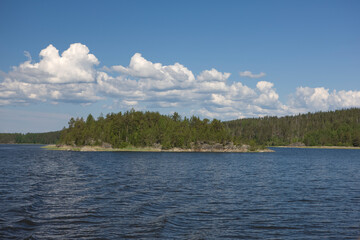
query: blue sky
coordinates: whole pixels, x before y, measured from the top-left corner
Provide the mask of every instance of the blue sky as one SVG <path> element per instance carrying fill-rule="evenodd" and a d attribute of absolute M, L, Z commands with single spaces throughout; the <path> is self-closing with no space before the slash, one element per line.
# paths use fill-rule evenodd
<path fill-rule="evenodd" d="M 0 0 L 0 132 L 41 132 L 62 129 L 71 117 L 85 117 L 90 113 L 97 117 L 101 113 L 125 111 L 132 108 L 170 114 L 177 110 L 182 116 L 195 115 L 223 120 L 270 115 L 289 115 L 306 112 L 324 111 L 360 106 L 360 1 L 123 1 L 8 1 Z"/>

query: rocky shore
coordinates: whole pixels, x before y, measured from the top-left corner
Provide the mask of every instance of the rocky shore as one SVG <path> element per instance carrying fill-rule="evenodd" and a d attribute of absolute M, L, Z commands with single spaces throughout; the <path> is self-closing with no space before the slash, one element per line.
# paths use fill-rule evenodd
<path fill-rule="evenodd" d="M 232 143 L 225 144 L 225 145 L 217 143 L 213 144 L 202 143 L 200 144 L 192 144 L 190 148 L 177 148 L 163 149 L 160 144 L 149 147 L 136 147 L 130 146 L 123 148 L 114 148 L 108 144 L 104 144 L 101 146 L 81 146 L 59 145 L 48 145 L 43 148 L 51 150 L 76 151 L 86 152 L 101 151 L 132 151 L 137 152 L 135 151 L 142 152 L 237 152 L 241 153 L 250 152 L 273 152 L 273 150 L 266 148 L 263 149 L 251 147 L 248 145 L 235 145 Z"/>

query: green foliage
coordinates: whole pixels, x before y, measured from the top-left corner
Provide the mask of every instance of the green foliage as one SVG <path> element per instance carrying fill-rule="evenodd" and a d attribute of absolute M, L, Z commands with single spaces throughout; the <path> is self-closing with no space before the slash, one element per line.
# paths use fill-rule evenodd
<path fill-rule="evenodd" d="M 60 143 L 77 146 L 88 145 L 102 145 L 106 143 L 116 148 L 125 148 L 129 146 L 142 147 L 161 145 L 163 149 L 168 149 L 176 147 L 183 148 L 190 148 L 193 143 L 201 142 L 206 143 L 225 143 L 233 140 L 229 131 L 221 121 L 215 119 L 211 121 L 207 119 L 201 120 L 200 118 L 193 116 L 189 119 L 185 117 L 184 119 L 177 113 L 168 116 L 162 115 L 157 112 L 143 112 L 132 110 L 131 111 L 107 114 L 105 118 L 101 116 L 96 120 L 90 114 L 85 121 L 81 118 L 74 119 L 70 119 L 68 128 L 62 130 Z"/>
<path fill-rule="evenodd" d="M 288 145 L 292 143 L 301 142 L 308 146 L 360 146 L 360 109 L 352 108 L 352 109 L 302 114 L 294 116 L 279 117 L 268 117 L 249 119 L 243 119 L 226 122 L 223 124 L 230 130 L 232 137 L 239 139 L 243 142 L 249 142 L 254 141 L 259 145 L 275 146 Z"/>
<path fill-rule="evenodd" d="M 355 147 L 360 147 L 360 134 L 355 136 L 354 136 L 352 140 L 352 145 Z"/>
<path fill-rule="evenodd" d="M 218 120 L 200 119 L 199 117 L 183 118 L 176 112 L 168 116 L 162 115 L 157 112 L 142 112 L 131 110 L 124 113 L 109 113 L 105 118 L 102 114 L 95 120 L 91 113 L 85 120 L 81 118 L 72 118 L 68 121 L 69 126 L 61 131 L 45 133 L 10 134 L 0 133 L 0 143 L 28 143 L 51 144 L 59 142 L 64 144 L 80 146 L 85 145 L 99 146 L 107 144 L 117 148 L 126 148 L 130 146 L 141 147 L 160 145 L 166 150 L 174 147 L 187 148 L 203 143 L 223 143 L 232 142 L 237 145 L 248 144 L 253 149 L 260 145 L 267 146 L 278 146 L 301 142 L 308 146 L 360 146 L 360 109 L 352 109 L 302 114 L 294 116 L 279 117 L 268 117 L 236 120 L 224 122 Z"/>
<path fill-rule="evenodd" d="M 20 143 L 41 144 L 52 144 L 57 143 L 59 139 L 60 139 L 61 131 L 54 131 L 56 132 L 38 133 L 29 133 L 25 134 L 17 133 L 0 133 L 0 143 L 7 143 L 7 144 L 11 143 L 16 144 L 14 143 L 20 144 Z"/>

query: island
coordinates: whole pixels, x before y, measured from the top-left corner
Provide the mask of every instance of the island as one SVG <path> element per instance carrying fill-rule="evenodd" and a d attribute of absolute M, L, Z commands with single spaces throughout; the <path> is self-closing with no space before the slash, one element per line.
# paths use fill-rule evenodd
<path fill-rule="evenodd" d="M 85 121 L 83 118 L 70 119 L 68 128 L 62 130 L 58 144 L 49 146 L 48 149 L 79 151 L 127 151 L 180 152 L 271 152 L 272 150 L 259 145 L 252 141 L 248 142 L 242 142 L 239 137 L 234 137 L 231 132 L 222 121 L 215 119 L 211 120 L 207 119 L 201 119 L 195 116 L 182 118 L 177 112 L 170 115 L 163 115 L 157 112 L 144 112 L 132 110 L 128 111 L 108 114 L 105 117 L 101 115 L 96 120 L 90 113 Z"/>
<path fill-rule="evenodd" d="M 145 112 L 132 110 L 118 113 L 109 113 L 105 117 L 101 114 L 96 120 L 90 113 L 87 118 L 71 118 L 67 127 L 60 131 L 44 133 L 0 133 L 0 143 L 18 143 L 48 144 L 47 149 L 79 151 L 131 151 L 196 152 L 272 152 L 268 147 L 325 148 L 360 149 L 360 108 L 352 108 L 340 110 L 293 115 L 280 117 L 274 116 L 268 116 L 257 118 L 249 118 L 226 121 L 202 119 L 196 116 L 188 117 L 182 117 L 176 112 L 169 115 L 163 115 L 157 112 Z"/>

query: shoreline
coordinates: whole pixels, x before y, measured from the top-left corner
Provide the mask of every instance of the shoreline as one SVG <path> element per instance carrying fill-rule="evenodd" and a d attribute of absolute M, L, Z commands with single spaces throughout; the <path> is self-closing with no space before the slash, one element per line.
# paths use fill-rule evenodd
<path fill-rule="evenodd" d="M 173 148 L 165 150 L 160 148 L 150 147 L 137 147 L 115 148 L 106 148 L 98 146 L 81 146 L 77 147 L 71 146 L 66 145 L 58 146 L 52 144 L 41 147 L 48 150 L 63 151 L 89 152 L 180 152 L 195 152 L 208 153 L 206 152 L 213 153 L 254 153 L 271 152 L 275 151 L 268 148 L 263 149 L 259 149 L 255 151 L 251 151 L 247 149 L 240 149 L 242 148 L 234 149 L 196 149 L 191 149 Z"/>
<path fill-rule="evenodd" d="M 296 148 L 313 149 L 339 149 L 360 150 L 360 147 L 343 146 L 270 146 L 270 148 Z"/>

